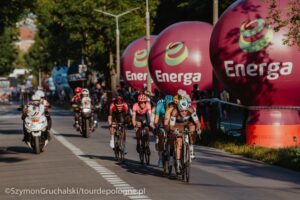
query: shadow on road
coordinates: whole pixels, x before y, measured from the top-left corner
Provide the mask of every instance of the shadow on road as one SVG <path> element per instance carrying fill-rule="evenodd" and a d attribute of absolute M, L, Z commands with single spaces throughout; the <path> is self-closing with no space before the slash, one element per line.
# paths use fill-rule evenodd
<path fill-rule="evenodd" d="M 32 153 L 32 149 L 28 148 L 30 147 L 24 146 L 11 146 L 13 147 L 8 147 L 7 150 L 8 152 L 19 153 Z"/>
<path fill-rule="evenodd" d="M 98 159 L 103 160 L 116 161 L 116 165 L 118 165 L 123 168 L 127 170 L 127 172 L 133 173 L 134 174 L 149 175 L 153 176 L 162 177 L 163 173 L 162 171 L 157 169 L 156 166 L 152 165 L 148 165 L 148 166 L 140 164 L 140 161 L 139 161 L 128 159 L 127 160 L 125 156 L 125 162 L 117 162 L 114 156 L 104 156 L 86 155 L 81 155 L 81 157 L 86 157 L 92 159 Z"/>
<path fill-rule="evenodd" d="M 68 133 L 58 133 L 60 134 L 55 134 L 53 135 L 68 137 L 75 137 L 73 138 L 77 137 L 75 138 L 81 137 L 83 136 L 79 134 L 81 133 L 76 134 Z"/>
<path fill-rule="evenodd" d="M 0 129 L 0 134 L 7 135 L 18 135 L 23 134 L 21 129 L 22 127 L 19 129 Z"/>
<path fill-rule="evenodd" d="M 32 153 L 31 149 L 24 147 L 19 146 L 16 146 L 12 147 L 4 148 L 0 149 L 0 163 L 14 163 L 23 161 L 28 159 L 26 159 L 17 157 L 18 155 L 18 153 Z M 16 157 L 13 157 L 14 156 Z"/>
<path fill-rule="evenodd" d="M 268 165 L 258 161 L 237 156 L 228 154 L 228 156 L 222 152 L 215 151 L 207 148 L 197 149 L 198 155 L 201 153 L 202 155 L 195 160 L 200 165 L 208 167 L 212 166 L 212 167 L 216 166 L 220 169 L 227 170 L 235 170 L 240 172 L 250 177 L 257 177 L 266 178 L 272 180 L 292 182 L 296 183 L 300 185 L 300 173 L 275 166 Z"/>

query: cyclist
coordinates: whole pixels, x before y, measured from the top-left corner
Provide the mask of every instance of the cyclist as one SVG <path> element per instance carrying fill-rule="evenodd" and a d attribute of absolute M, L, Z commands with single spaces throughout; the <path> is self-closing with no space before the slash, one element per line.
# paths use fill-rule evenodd
<path fill-rule="evenodd" d="M 123 140 L 124 148 L 124 153 L 127 154 L 126 143 L 126 134 L 124 126 L 125 121 L 125 118 L 128 113 L 128 106 L 126 102 L 124 102 L 122 97 L 120 96 L 118 96 L 118 97 L 114 99 L 112 103 L 110 105 L 109 110 L 108 123 L 110 127 L 110 136 L 111 134 L 110 146 L 113 150 L 115 142 L 114 140 L 114 136 L 116 129 L 115 130 L 116 124 L 116 123 L 120 123 L 123 125 L 122 127 L 122 131 L 121 136 Z"/>
<path fill-rule="evenodd" d="M 157 141 L 156 147 L 158 152 L 159 157 L 158 164 L 159 167 L 163 167 L 162 157 L 164 144 L 164 135 L 162 134 L 160 134 L 159 128 L 164 126 L 164 121 L 167 108 L 168 109 L 172 106 L 171 104 L 173 101 L 173 96 L 169 95 L 166 95 L 164 99 L 159 101 L 158 101 L 154 114 L 154 124 L 155 130 Z"/>
<path fill-rule="evenodd" d="M 189 103 L 186 99 L 181 99 L 180 101 L 179 99 L 176 109 L 173 110 L 171 114 L 170 123 L 170 130 L 176 134 L 177 134 L 176 141 L 176 153 L 177 173 L 181 172 L 180 171 L 180 164 L 182 145 L 183 134 L 182 132 L 186 126 L 188 127 L 190 134 L 190 147 L 191 159 L 195 159 L 193 144 L 195 144 L 196 136 L 195 132 L 196 133 L 200 135 L 201 133 L 201 128 L 200 130 L 201 125 L 195 110 Z"/>
<path fill-rule="evenodd" d="M 149 102 L 147 100 L 147 96 L 143 95 L 145 94 L 140 94 L 138 97 L 138 102 L 133 105 L 132 114 L 132 123 L 136 130 L 136 134 L 137 144 L 136 149 L 139 154 L 140 150 L 140 146 L 141 134 L 141 129 L 143 124 L 146 124 L 146 128 L 145 129 L 146 133 L 145 133 L 148 137 L 148 142 L 149 140 L 149 127 L 151 112 L 151 106 Z"/>
<path fill-rule="evenodd" d="M 80 108 L 81 98 L 81 94 L 83 89 L 80 87 L 76 87 L 74 91 L 75 93 L 75 94 L 72 99 L 71 102 L 71 104 L 73 108 L 74 113 L 75 123 L 76 124 L 72 125 L 78 129 L 79 129 L 79 122 Z"/>
<path fill-rule="evenodd" d="M 179 89 L 177 93 L 174 97 L 173 100 L 173 104 L 169 105 L 167 109 L 166 110 L 165 118 L 164 123 L 165 129 L 168 130 L 169 130 L 169 124 L 171 116 L 172 111 L 175 109 L 178 104 L 179 100 L 183 99 L 187 99 L 188 101 L 189 102 L 190 102 L 190 98 L 188 94 L 184 90 L 180 89 Z"/>

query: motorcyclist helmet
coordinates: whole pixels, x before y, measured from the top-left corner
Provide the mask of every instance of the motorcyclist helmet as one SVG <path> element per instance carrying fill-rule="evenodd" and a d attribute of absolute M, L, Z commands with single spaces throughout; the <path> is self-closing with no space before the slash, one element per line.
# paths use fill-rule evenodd
<path fill-rule="evenodd" d="M 74 91 L 77 95 L 78 94 L 82 93 L 82 90 L 84 90 L 80 87 L 76 87 Z"/>

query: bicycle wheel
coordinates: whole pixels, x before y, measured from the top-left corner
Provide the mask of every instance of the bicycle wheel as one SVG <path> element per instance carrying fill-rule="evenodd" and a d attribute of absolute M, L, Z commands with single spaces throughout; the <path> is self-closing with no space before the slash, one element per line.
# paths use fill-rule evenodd
<path fill-rule="evenodd" d="M 168 153 L 169 155 L 168 151 L 164 151 L 163 154 L 163 166 L 164 172 L 163 173 L 165 177 L 168 173 L 169 175 L 169 158 Z"/>
<path fill-rule="evenodd" d="M 185 177 L 186 175 L 186 171 L 185 173 L 186 167 L 185 165 L 186 161 L 186 153 L 187 155 L 186 150 L 186 145 L 184 141 L 183 140 L 182 150 L 183 148 L 182 153 L 181 159 L 182 173 L 181 171 L 182 175 L 182 181 L 185 181 L 186 177 Z"/>
<path fill-rule="evenodd" d="M 151 155 L 149 144 L 148 146 L 148 142 L 145 148 L 145 155 L 144 153 L 145 157 L 145 160 L 147 165 L 151 164 L 150 163 L 150 153 Z"/>
<path fill-rule="evenodd" d="M 185 168 L 185 180 L 188 184 L 189 183 L 190 177 L 190 154 L 189 145 L 188 143 L 185 147 L 186 149 L 185 154 L 186 152 Z"/>
<path fill-rule="evenodd" d="M 114 139 L 115 143 L 114 150 L 116 160 L 119 160 L 120 159 L 119 152 L 120 151 L 119 144 L 119 136 L 118 138 L 115 134 Z"/>
<path fill-rule="evenodd" d="M 170 144 L 168 144 L 168 165 L 169 163 L 168 170 L 168 175 L 171 176 L 172 174 L 172 170 L 174 163 L 174 152 L 173 151 L 175 150 L 171 149 Z M 171 156 L 172 154 L 173 163 L 170 162 Z"/>
<path fill-rule="evenodd" d="M 143 137 L 143 133 L 142 132 L 141 142 L 140 153 L 139 151 L 140 160 L 141 164 L 144 164 L 144 160 L 145 148 L 145 142 Z"/>
<path fill-rule="evenodd" d="M 124 150 L 124 148 L 123 137 L 120 142 L 120 161 L 123 162 L 124 160 L 125 155 Z"/>

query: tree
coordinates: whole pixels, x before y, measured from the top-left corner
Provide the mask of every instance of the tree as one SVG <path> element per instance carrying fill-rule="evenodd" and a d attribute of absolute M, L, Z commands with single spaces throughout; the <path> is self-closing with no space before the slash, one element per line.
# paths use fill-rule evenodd
<path fill-rule="evenodd" d="M 289 27 L 289 30 L 286 36 L 283 40 L 283 44 L 291 46 L 296 45 L 300 48 L 300 0 L 287 0 L 289 1 L 287 9 L 287 14 L 284 19 L 281 15 L 282 11 L 278 7 L 278 2 L 275 0 L 261 0 L 269 3 L 269 11 L 267 19 L 268 19 L 269 23 L 273 25 L 274 29 L 274 31 L 278 31 L 284 27 Z"/>
<path fill-rule="evenodd" d="M 0 34 L 4 31 L 5 27 L 10 27 L 14 26 L 17 21 L 21 19 L 24 15 L 26 13 L 30 12 L 30 9 L 34 8 L 34 5 L 35 1 L 33 0 L 21 0 L 23 1 L 17 0 L 1 0 L 0 3 Z"/>
<path fill-rule="evenodd" d="M 7 75 L 12 71 L 13 67 L 13 63 L 16 58 L 18 54 L 18 52 L 14 43 L 13 42 L 15 41 L 17 36 L 17 32 L 16 28 L 5 28 L 2 35 L 0 35 L 0 76 Z"/>
<path fill-rule="evenodd" d="M 66 0 L 57 1 L 47 0 L 37 0 L 36 11 L 38 18 L 38 27 L 39 31 L 38 35 L 45 45 L 45 50 L 49 55 L 49 62 L 57 61 L 66 64 L 68 59 L 77 60 L 83 57 L 85 62 L 92 68 L 98 69 L 100 71 L 104 71 L 107 75 L 115 65 L 109 65 L 109 55 L 115 52 L 115 23 L 114 19 L 103 15 L 93 10 L 99 9 L 108 11 L 117 14 L 129 9 L 139 6 L 143 7 L 145 2 L 142 0 L 116 0 L 112 1 L 104 0 L 76 0 L 72 1 Z M 145 34 L 145 27 L 144 10 L 143 8 L 120 18 L 121 46 L 121 52 L 131 42 L 137 38 Z M 159 0 L 151 1 L 150 7 L 153 15 L 155 14 L 156 6 Z"/>

